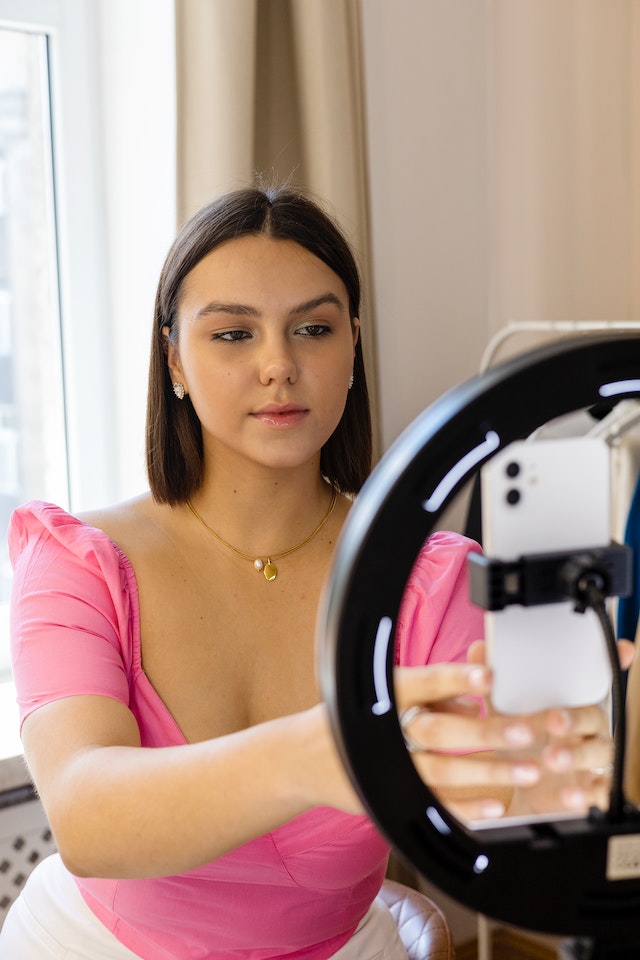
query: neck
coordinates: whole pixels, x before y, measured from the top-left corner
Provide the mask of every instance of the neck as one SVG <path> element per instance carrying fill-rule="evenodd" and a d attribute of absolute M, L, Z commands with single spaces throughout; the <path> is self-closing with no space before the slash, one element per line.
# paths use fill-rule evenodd
<path fill-rule="evenodd" d="M 208 477 L 196 495 L 192 497 L 193 507 L 209 527 L 240 550 L 258 556 L 266 556 L 286 549 L 312 531 L 329 507 L 332 491 L 316 469 L 312 473 L 308 471 L 248 471 L 232 478 L 224 471 Z"/>
<path fill-rule="evenodd" d="M 253 566 L 257 571 L 262 572 L 267 581 L 274 581 L 278 575 L 278 569 L 276 563 L 310 544 L 323 529 L 332 516 L 337 500 L 337 492 L 334 488 L 331 495 L 329 506 L 320 521 L 309 534 L 285 549 L 280 549 L 276 552 L 270 551 L 256 555 L 238 548 L 228 541 L 206 523 L 190 501 L 187 502 L 188 508 L 194 517 L 222 546 L 231 551 L 242 560 L 252 562 Z"/>

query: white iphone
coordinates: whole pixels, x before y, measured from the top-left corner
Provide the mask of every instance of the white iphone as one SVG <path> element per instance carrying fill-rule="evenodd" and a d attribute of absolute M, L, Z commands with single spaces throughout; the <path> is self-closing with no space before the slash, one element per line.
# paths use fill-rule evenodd
<path fill-rule="evenodd" d="M 481 470 L 481 506 L 484 554 L 493 559 L 514 560 L 524 555 L 607 546 L 611 542 L 609 446 L 601 439 L 590 437 L 516 441 L 497 454 Z M 611 688 L 611 668 L 601 626 L 594 611 L 576 612 L 574 603 L 570 600 L 535 606 L 510 605 L 501 610 L 485 612 L 487 658 L 494 675 L 492 701 L 496 710 L 509 714 L 531 712 L 557 706 L 576 706 L 602 702 Z"/>

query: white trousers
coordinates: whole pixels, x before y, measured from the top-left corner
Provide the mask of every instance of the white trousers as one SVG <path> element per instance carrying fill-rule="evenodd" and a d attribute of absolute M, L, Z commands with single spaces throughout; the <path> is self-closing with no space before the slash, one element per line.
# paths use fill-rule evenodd
<path fill-rule="evenodd" d="M 32 872 L 22 893 L 10 909 L 0 932 L 0 957 L 4 960 L 139 960 L 138 956 L 120 943 L 115 937 L 95 916 L 84 901 L 73 879 L 57 853 L 43 860 Z M 331 960 L 409 960 L 388 907 L 376 899 L 347 944 L 334 954 Z"/>

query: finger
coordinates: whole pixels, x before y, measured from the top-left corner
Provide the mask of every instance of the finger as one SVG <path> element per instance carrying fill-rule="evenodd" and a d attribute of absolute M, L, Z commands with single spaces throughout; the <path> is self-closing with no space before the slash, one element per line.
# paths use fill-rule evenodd
<path fill-rule="evenodd" d="M 547 768 L 557 773 L 562 773 L 570 771 L 585 771 L 591 775 L 597 771 L 607 769 L 613 761 L 613 745 L 610 739 L 601 737 L 591 738 L 550 744 L 542 750 L 542 759 Z"/>
<path fill-rule="evenodd" d="M 609 805 L 609 796 L 611 781 L 611 771 L 607 767 L 603 772 L 580 771 L 567 774 L 543 773 L 538 784 L 523 789 L 519 792 L 520 804 L 524 804 L 524 809 L 534 813 L 544 813 L 553 818 L 554 814 L 564 814 L 569 813 L 581 816 L 586 815 L 591 807 L 595 806 L 601 809 L 607 809 Z"/>
<path fill-rule="evenodd" d="M 505 814 L 505 806 L 498 800 L 488 797 L 462 801 L 451 801 L 447 802 L 447 808 L 458 820 L 467 821 L 483 821 L 503 818 Z"/>
<path fill-rule="evenodd" d="M 496 819 L 504 816 L 513 800 L 515 791 L 512 785 L 500 787 L 492 784 L 489 788 L 485 785 L 482 789 L 472 786 L 431 788 L 441 803 L 455 815 L 468 820 L 475 820 Z"/>
<path fill-rule="evenodd" d="M 467 663 L 486 664 L 486 641 L 478 640 L 473 642 L 472 642 L 467 651 Z"/>
<path fill-rule="evenodd" d="M 530 787 L 539 782 L 541 774 L 538 764 L 530 761 L 511 761 L 488 752 L 474 755 L 450 755 L 427 752 L 411 754 L 414 766 L 426 784 L 438 788 L 478 787 L 485 792 L 489 783 L 494 787 Z"/>
<path fill-rule="evenodd" d="M 479 718 L 460 713 L 443 713 L 426 709 L 421 711 L 407 724 L 403 724 L 403 731 L 410 741 L 415 751 L 421 750 L 439 752 L 470 752 L 484 750 L 515 750 L 530 747 L 535 741 L 536 731 L 530 724 L 520 718 L 493 715 L 487 718 Z"/>
<path fill-rule="evenodd" d="M 626 639 L 622 639 L 617 642 L 618 655 L 620 663 L 621 669 L 628 670 L 633 660 L 635 651 L 634 643 Z"/>
<path fill-rule="evenodd" d="M 482 701 L 478 698 L 472 698 L 468 696 L 460 696 L 448 700 L 440 701 L 433 705 L 433 710 L 443 714 L 449 714 L 462 715 L 476 718 L 485 715 L 485 710 Z"/>
<path fill-rule="evenodd" d="M 591 807 L 596 807 L 605 811 L 609 806 L 609 793 L 610 787 L 608 778 L 592 778 L 589 782 L 579 781 L 574 784 L 562 787 L 558 792 L 558 800 L 566 810 L 586 815 Z"/>
<path fill-rule="evenodd" d="M 536 731 L 545 736 L 558 739 L 576 737 L 609 736 L 610 719 L 606 710 L 601 706 L 596 704 L 583 707 L 563 708 L 553 708 L 541 712 L 525 715 L 527 721 Z"/>
<path fill-rule="evenodd" d="M 598 772 L 591 771 L 579 773 L 576 779 L 579 787 L 584 793 L 587 808 L 595 806 L 603 810 L 608 809 L 610 804 L 610 795 L 612 779 L 612 764 Z"/>
<path fill-rule="evenodd" d="M 598 736 L 605 737 L 609 735 L 610 720 L 606 711 L 600 705 L 591 705 L 582 707 L 555 709 L 546 711 L 541 715 L 543 719 L 543 730 L 550 735 L 557 738 L 572 737 L 591 737 Z"/>
<path fill-rule="evenodd" d="M 490 673 L 484 666 L 478 665 L 451 663 L 439 663 L 421 667 L 397 667 L 394 672 L 394 683 L 397 707 L 401 711 L 414 704 L 429 704 L 463 695 L 482 696 L 490 690 Z"/>

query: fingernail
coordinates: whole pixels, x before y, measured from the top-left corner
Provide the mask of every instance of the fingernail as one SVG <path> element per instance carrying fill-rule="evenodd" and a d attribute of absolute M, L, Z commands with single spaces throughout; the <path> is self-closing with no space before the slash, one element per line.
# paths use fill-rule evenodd
<path fill-rule="evenodd" d="M 571 727 L 571 715 L 566 709 L 562 709 L 558 711 L 562 723 L 567 732 Z"/>
<path fill-rule="evenodd" d="M 549 714 L 547 727 L 552 734 L 561 735 L 568 733 L 571 729 L 572 722 L 570 713 L 564 709 L 553 709 Z"/>
<path fill-rule="evenodd" d="M 586 798 L 584 792 L 578 788 L 574 787 L 566 787 L 561 792 L 561 798 L 564 805 L 568 808 L 573 810 L 582 809 L 586 806 Z"/>
<path fill-rule="evenodd" d="M 519 747 L 529 745 L 533 740 L 533 732 L 526 724 L 518 723 L 513 723 L 504 728 L 504 734 L 505 740 L 510 746 Z"/>
<path fill-rule="evenodd" d="M 543 754 L 546 765 L 551 769 L 557 772 L 562 772 L 571 768 L 572 762 L 572 757 L 571 753 L 568 749 L 560 748 L 551 747 L 543 749 Z"/>
<path fill-rule="evenodd" d="M 489 675 L 486 669 L 482 667 L 475 667 L 468 672 L 468 681 L 470 686 L 479 690 L 487 690 L 489 686 Z"/>
<path fill-rule="evenodd" d="M 522 786 L 534 784 L 538 782 L 540 775 L 538 768 L 531 764 L 516 764 L 513 768 L 513 776 L 514 782 Z"/>
<path fill-rule="evenodd" d="M 492 800 L 487 800 L 481 804 L 481 813 L 483 818 L 488 819 L 493 819 L 502 817 L 505 812 L 505 808 L 503 804 L 498 801 Z"/>

